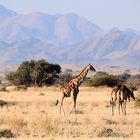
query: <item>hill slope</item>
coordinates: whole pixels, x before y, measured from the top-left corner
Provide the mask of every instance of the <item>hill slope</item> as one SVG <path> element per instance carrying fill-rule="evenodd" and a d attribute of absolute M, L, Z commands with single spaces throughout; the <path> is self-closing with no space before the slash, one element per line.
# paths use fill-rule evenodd
<path fill-rule="evenodd" d="M 20 63 L 24 60 L 37 59 L 45 59 L 51 62 L 56 63 L 61 63 L 82 64 L 93 63 L 97 65 L 115 65 L 136 67 L 140 66 L 139 60 L 140 44 L 140 36 L 139 32 L 129 29 L 130 30 L 121 31 L 117 28 L 114 28 L 106 32 L 96 25 L 92 23 L 83 17 L 79 16 L 75 14 L 71 13 L 64 15 L 51 15 L 44 13 L 32 13 L 25 15 L 18 14 L 15 12 L 0 6 L 0 55 L 3 56 L 0 60 L 0 63 Z"/>

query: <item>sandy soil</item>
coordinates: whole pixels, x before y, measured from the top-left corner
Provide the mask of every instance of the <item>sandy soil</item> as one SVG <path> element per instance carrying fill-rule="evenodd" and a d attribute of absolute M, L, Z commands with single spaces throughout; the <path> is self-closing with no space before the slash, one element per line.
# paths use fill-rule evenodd
<path fill-rule="evenodd" d="M 30 139 L 36 140 L 43 139 L 41 140 L 68 139 L 68 140 L 75 139 L 83 140 L 94 139 L 138 139 L 140 136 L 140 108 L 135 106 L 135 101 L 127 102 L 127 115 L 119 115 L 116 107 L 114 116 L 111 115 L 111 108 L 109 103 L 110 99 L 111 88 L 91 88 L 81 87 L 78 95 L 77 102 L 77 114 L 73 114 L 69 115 L 68 114 L 71 109 L 73 105 L 72 97 L 64 99 L 64 108 L 67 115 L 59 115 L 59 106 L 54 106 L 59 94 L 58 89 L 54 87 L 46 88 L 30 88 L 27 90 L 19 91 L 15 91 L 14 88 L 9 87 L 9 92 L 0 92 L 0 100 L 5 101 L 5 103 L 0 109 L 1 110 L 0 117 L 0 137 L 5 139 L 7 135 L 15 138 L 11 139 Z M 140 92 L 135 92 L 136 97 L 140 95 Z M 6 129 L 6 133 L 1 133 Z"/>

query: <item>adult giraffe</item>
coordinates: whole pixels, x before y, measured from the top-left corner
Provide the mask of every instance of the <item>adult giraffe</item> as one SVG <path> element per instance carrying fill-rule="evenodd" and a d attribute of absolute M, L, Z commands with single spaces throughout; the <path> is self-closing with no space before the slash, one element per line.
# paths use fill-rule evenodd
<path fill-rule="evenodd" d="M 60 106 L 60 115 L 61 113 L 61 108 L 63 109 L 64 115 L 65 113 L 63 106 L 63 101 L 65 97 L 69 97 L 71 96 L 71 92 L 73 92 L 73 97 L 74 105 L 72 109 L 69 114 L 74 110 L 76 115 L 76 102 L 77 96 L 79 92 L 79 87 L 85 78 L 88 73 L 89 70 L 96 71 L 94 67 L 90 64 L 88 64 L 81 72 L 81 73 L 67 83 L 60 88 L 61 97 Z M 57 100 L 56 106 L 57 105 L 59 101 Z"/>

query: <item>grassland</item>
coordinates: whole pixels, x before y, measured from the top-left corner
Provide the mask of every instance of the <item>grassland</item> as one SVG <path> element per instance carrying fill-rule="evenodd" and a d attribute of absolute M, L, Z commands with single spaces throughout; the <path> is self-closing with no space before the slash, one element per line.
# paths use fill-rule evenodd
<path fill-rule="evenodd" d="M 14 137 L 11 139 L 33 139 L 37 140 L 41 139 L 43 140 L 48 139 L 46 140 L 73 139 L 83 140 L 94 139 L 138 139 L 140 136 L 140 109 L 135 102 L 137 101 L 132 101 L 127 103 L 127 115 L 119 115 L 116 107 L 115 112 L 114 116 L 111 115 L 111 108 L 109 103 L 110 97 L 111 88 L 104 87 L 100 88 L 95 88 L 81 87 L 78 95 L 77 104 L 77 114 L 66 115 L 59 115 L 59 106 L 55 106 L 55 103 L 58 96 L 58 88 L 54 87 L 33 88 L 29 88 L 26 90 L 16 91 L 13 87 L 9 87 L 7 92 L 0 92 L 0 99 L 5 102 L 1 104 L 0 113 L 0 138 L 9 137 Z M 65 110 L 66 114 L 68 114 L 74 104 L 72 98 L 66 98 L 64 101 Z M 139 95 L 140 97 L 140 92 L 136 90 L 135 95 L 137 99 Z"/>

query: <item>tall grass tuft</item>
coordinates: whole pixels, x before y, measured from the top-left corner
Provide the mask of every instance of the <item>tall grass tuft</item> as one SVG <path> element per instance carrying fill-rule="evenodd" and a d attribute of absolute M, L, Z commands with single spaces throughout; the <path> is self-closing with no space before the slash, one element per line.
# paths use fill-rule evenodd
<path fill-rule="evenodd" d="M 109 128 L 105 128 L 103 129 L 98 133 L 98 137 L 127 137 L 129 136 L 125 134 L 120 132 L 119 134 L 119 132 L 115 132 L 111 129 Z"/>

